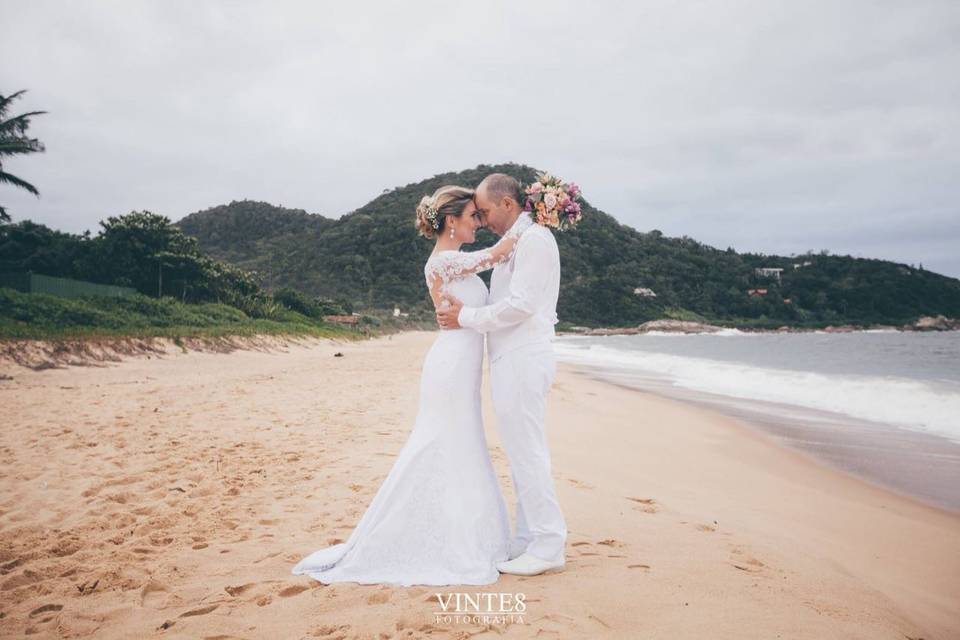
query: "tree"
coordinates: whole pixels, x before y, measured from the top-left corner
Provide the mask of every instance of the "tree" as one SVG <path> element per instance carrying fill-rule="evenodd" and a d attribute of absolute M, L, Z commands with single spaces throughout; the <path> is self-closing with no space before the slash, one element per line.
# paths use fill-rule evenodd
<path fill-rule="evenodd" d="M 7 114 L 13 101 L 21 97 L 27 90 L 20 90 L 8 96 L 0 95 L 0 183 L 12 184 L 38 196 L 39 190 L 28 182 L 3 170 L 3 157 L 44 151 L 44 145 L 37 139 L 28 137 L 26 133 L 30 123 L 30 117 L 47 113 L 43 111 L 34 111 L 7 118 Z M 10 217 L 5 208 L 0 205 L 0 223 L 9 221 Z"/>
<path fill-rule="evenodd" d="M 157 289 L 160 278 L 161 261 L 174 270 L 168 275 L 181 278 L 199 269 L 194 265 L 189 265 L 175 256 L 197 256 L 196 240 L 185 235 L 164 216 L 147 211 L 134 211 L 124 215 L 109 217 L 100 223 L 102 229 L 96 238 L 94 249 L 82 266 L 91 276 L 94 281 L 115 283 L 136 288 L 142 293 L 151 295 L 163 293 Z M 182 285 L 180 295 L 185 295 Z"/>

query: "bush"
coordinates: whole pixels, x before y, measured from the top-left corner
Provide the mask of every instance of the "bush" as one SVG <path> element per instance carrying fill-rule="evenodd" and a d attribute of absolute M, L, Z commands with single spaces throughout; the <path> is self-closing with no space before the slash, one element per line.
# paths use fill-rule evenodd
<path fill-rule="evenodd" d="M 273 299 L 289 309 L 300 313 L 308 317 L 317 318 L 323 315 L 320 306 L 308 298 L 301 292 L 290 287 L 285 287 L 272 294 Z"/>

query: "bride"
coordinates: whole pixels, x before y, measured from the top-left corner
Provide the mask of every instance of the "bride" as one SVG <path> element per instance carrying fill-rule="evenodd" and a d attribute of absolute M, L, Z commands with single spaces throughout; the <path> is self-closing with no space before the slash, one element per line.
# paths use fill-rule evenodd
<path fill-rule="evenodd" d="M 506 506 L 488 453 L 481 412 L 481 383 L 484 335 L 467 328 L 441 331 L 425 357 L 421 374 L 418 411 L 412 431 L 383 483 L 346 542 L 321 549 L 301 560 L 291 571 L 295 574 L 305 574 L 323 583 L 346 582 L 410 585 L 479 585 L 495 583 L 499 575 L 495 564 L 508 559 L 510 529 Z M 511 258 L 520 233 L 534 222 L 525 216 L 489 250 L 459 252 L 460 245 L 472 243 L 481 224 L 473 198 L 473 189 L 446 185 L 421 201 L 416 211 L 416 229 L 427 238 L 436 238 L 435 247 L 423 269 L 434 307 L 444 306 L 443 294 L 451 294 L 468 305 L 481 306 L 487 303 L 488 288 L 476 274 Z"/>

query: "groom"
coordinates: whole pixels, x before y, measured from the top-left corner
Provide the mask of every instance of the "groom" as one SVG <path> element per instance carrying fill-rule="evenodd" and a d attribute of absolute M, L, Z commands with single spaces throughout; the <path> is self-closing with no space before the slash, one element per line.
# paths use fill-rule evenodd
<path fill-rule="evenodd" d="M 492 397 L 502 442 L 510 463 L 513 484 L 516 495 L 516 532 L 511 544 L 509 560 L 496 565 L 500 572 L 521 575 L 534 575 L 565 566 L 564 549 L 567 531 L 551 475 L 551 462 L 544 428 L 545 400 L 557 370 L 552 346 L 560 277 L 559 253 L 555 239 L 547 228 L 531 222 L 520 206 L 524 198 L 519 182 L 506 174 L 490 174 L 476 188 L 475 204 L 482 219 L 493 232 L 502 236 L 515 225 L 524 225 L 512 259 L 495 267 L 491 275 L 490 304 L 480 307 L 464 307 L 459 300 L 448 296 L 449 305 L 436 312 L 438 323 L 445 329 L 464 327 L 486 333 Z"/>

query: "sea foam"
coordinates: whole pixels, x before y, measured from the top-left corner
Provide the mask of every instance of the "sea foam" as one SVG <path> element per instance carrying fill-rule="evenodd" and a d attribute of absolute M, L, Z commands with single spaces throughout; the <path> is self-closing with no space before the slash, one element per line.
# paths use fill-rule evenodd
<path fill-rule="evenodd" d="M 749 364 L 643 351 L 629 350 L 565 340 L 554 343 L 558 360 L 596 368 L 656 378 L 680 388 L 729 397 L 784 404 L 840 414 L 851 417 L 939 435 L 960 443 L 960 386 L 943 381 L 924 380 L 878 375 L 830 374 L 778 368 L 754 366 Z"/>

